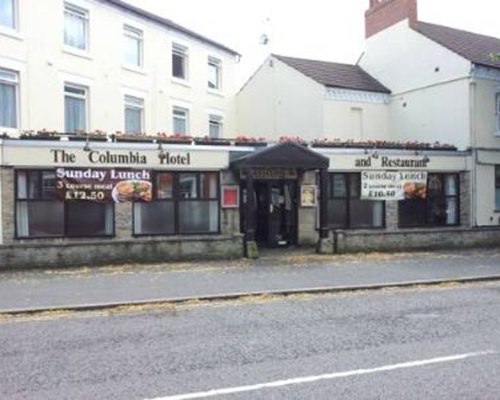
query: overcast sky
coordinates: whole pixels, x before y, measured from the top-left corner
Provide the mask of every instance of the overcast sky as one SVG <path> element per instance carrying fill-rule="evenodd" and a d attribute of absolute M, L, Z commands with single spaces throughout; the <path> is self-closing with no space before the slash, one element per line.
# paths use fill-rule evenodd
<path fill-rule="evenodd" d="M 242 56 L 238 81 L 242 82 L 258 67 L 269 53 L 345 63 L 355 63 L 364 49 L 364 11 L 368 8 L 369 0 L 162 0 L 124 0 L 132 4 L 162 16 L 223 44 L 239 52 Z M 500 38 L 500 0 L 418 0 L 419 20 L 467 30 Z M 259 37 L 265 32 L 271 37 L 268 46 L 259 45 Z"/>

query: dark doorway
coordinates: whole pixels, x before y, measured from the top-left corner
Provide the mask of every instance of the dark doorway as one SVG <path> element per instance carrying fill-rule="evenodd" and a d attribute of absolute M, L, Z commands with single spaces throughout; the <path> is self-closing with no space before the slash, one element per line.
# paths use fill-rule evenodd
<path fill-rule="evenodd" d="M 297 245 L 297 186 L 296 181 L 280 180 L 275 181 L 256 181 L 254 185 L 255 207 L 255 239 L 260 246 L 267 247 L 273 247 Z M 246 199 L 246 190 L 244 189 L 242 198 Z"/>

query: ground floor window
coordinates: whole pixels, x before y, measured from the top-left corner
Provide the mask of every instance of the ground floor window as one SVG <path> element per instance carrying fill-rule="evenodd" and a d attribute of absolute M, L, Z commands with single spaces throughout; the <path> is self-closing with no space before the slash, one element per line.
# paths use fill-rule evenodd
<path fill-rule="evenodd" d="M 134 203 L 134 235 L 200 234 L 219 233 L 219 175 L 215 172 L 183 172 L 179 173 L 169 172 L 160 172 L 155 175 L 154 193 L 153 201 L 149 203 Z"/>
<path fill-rule="evenodd" d="M 432 226 L 451 226 L 459 224 L 459 174 L 433 174 L 429 173 L 427 181 L 427 193 L 424 198 L 410 199 L 399 201 L 399 227 L 405 227 Z"/>
<path fill-rule="evenodd" d="M 57 198 L 55 170 L 21 170 L 16 172 L 16 236 L 20 238 L 69 237 L 113 236 L 114 232 L 114 203 L 100 203 L 89 201 L 62 201 Z"/>
<path fill-rule="evenodd" d="M 496 165 L 495 168 L 495 204 L 496 210 L 500 210 L 500 165 Z"/>
<path fill-rule="evenodd" d="M 328 226 L 331 228 L 359 229 L 366 228 L 382 228 L 385 224 L 385 203 L 382 201 L 364 200 L 360 199 L 361 185 L 360 173 L 330 173 L 328 181 L 328 190 L 327 194 L 328 202 Z"/>

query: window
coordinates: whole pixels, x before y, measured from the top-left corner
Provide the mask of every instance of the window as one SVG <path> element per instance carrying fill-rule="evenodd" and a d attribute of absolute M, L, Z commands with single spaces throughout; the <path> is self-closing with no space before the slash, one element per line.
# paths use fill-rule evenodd
<path fill-rule="evenodd" d="M 0 0 L 0 26 L 5 27 L 11 29 L 16 29 L 16 0 Z"/>
<path fill-rule="evenodd" d="M 221 90 L 221 61 L 215 58 L 209 57 L 208 62 L 208 86 L 210 89 Z"/>
<path fill-rule="evenodd" d="M 0 127 L 7 128 L 17 128 L 17 103 L 18 81 L 18 74 L 12 71 L 0 69 Z"/>
<path fill-rule="evenodd" d="M 217 233 L 219 229 L 219 178 L 217 172 L 197 172 L 181 173 L 164 172 L 156 174 L 154 202 L 148 203 L 134 203 L 134 234 L 139 235 L 196 234 L 211 233 Z"/>
<path fill-rule="evenodd" d="M 328 196 L 328 225 L 332 228 L 346 228 L 351 229 L 358 228 L 382 228 L 385 223 L 385 203 L 382 201 L 360 200 L 361 179 L 359 173 L 331 173 L 329 176 L 327 198 Z"/>
<path fill-rule="evenodd" d="M 495 206 L 496 210 L 500 211 L 500 165 L 496 165 L 495 168 Z"/>
<path fill-rule="evenodd" d="M 125 96 L 125 133 L 140 133 L 143 131 L 144 111 L 144 100 L 142 99 L 130 96 Z"/>
<path fill-rule="evenodd" d="M 71 47 L 84 51 L 88 50 L 88 11 L 66 3 L 64 7 L 64 44 Z"/>
<path fill-rule="evenodd" d="M 85 132 L 87 124 L 87 88 L 77 85 L 67 84 L 64 86 L 65 106 L 65 129 L 66 133 L 70 133 Z"/>
<path fill-rule="evenodd" d="M 142 67 L 143 63 L 143 35 L 142 31 L 128 26 L 124 26 L 124 64 L 130 65 L 138 67 Z"/>
<path fill-rule="evenodd" d="M 113 236 L 113 220 L 114 208 L 112 203 L 99 203 L 87 201 L 76 201 L 66 202 L 58 200 L 55 185 L 56 180 L 55 171 L 51 170 L 22 170 L 16 172 L 16 227 L 17 237 L 24 238 L 58 237 Z"/>
<path fill-rule="evenodd" d="M 427 185 L 427 194 L 425 199 L 408 199 L 399 201 L 399 227 L 405 227 L 434 226 L 459 225 L 459 203 L 458 174 L 428 174 Z"/>
<path fill-rule="evenodd" d="M 175 134 L 183 135 L 187 135 L 189 131 L 189 110 L 185 108 L 179 107 L 173 107 L 173 130 Z"/>
<path fill-rule="evenodd" d="M 172 53 L 172 76 L 176 78 L 187 80 L 188 78 L 188 51 L 187 47 L 177 44 L 173 44 Z"/>
<path fill-rule="evenodd" d="M 497 92 L 495 98 L 495 105 L 496 127 L 496 131 L 499 132 L 500 132 L 500 92 Z"/>
<path fill-rule="evenodd" d="M 223 129 L 223 120 L 222 116 L 216 115 L 209 115 L 209 136 L 212 138 L 220 138 L 222 137 Z"/>

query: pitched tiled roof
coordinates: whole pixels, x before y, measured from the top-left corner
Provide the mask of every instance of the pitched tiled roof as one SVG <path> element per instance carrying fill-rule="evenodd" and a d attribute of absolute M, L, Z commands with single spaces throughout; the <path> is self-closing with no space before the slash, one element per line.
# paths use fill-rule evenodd
<path fill-rule="evenodd" d="M 418 21 L 412 24 L 412 28 L 423 35 L 465 58 L 475 64 L 496 68 L 500 68 L 500 61 L 493 61 L 490 56 L 491 53 L 500 53 L 500 39 L 493 37 L 478 34 L 456 29 L 438 25 Z"/>
<path fill-rule="evenodd" d="M 182 33 L 194 39 L 196 39 L 206 44 L 210 45 L 227 52 L 235 56 L 240 54 L 235 51 L 217 42 L 203 36 L 180 25 L 179 25 L 172 21 L 159 16 L 120 0 L 103 0 L 121 9 L 132 13 L 143 18 L 150 20 L 166 27 Z"/>
<path fill-rule="evenodd" d="M 331 87 L 386 93 L 391 91 L 384 86 L 360 67 L 356 65 L 344 64 L 329 62 L 303 59 L 274 55 L 274 57 L 283 62 L 319 83 L 327 87 Z"/>

